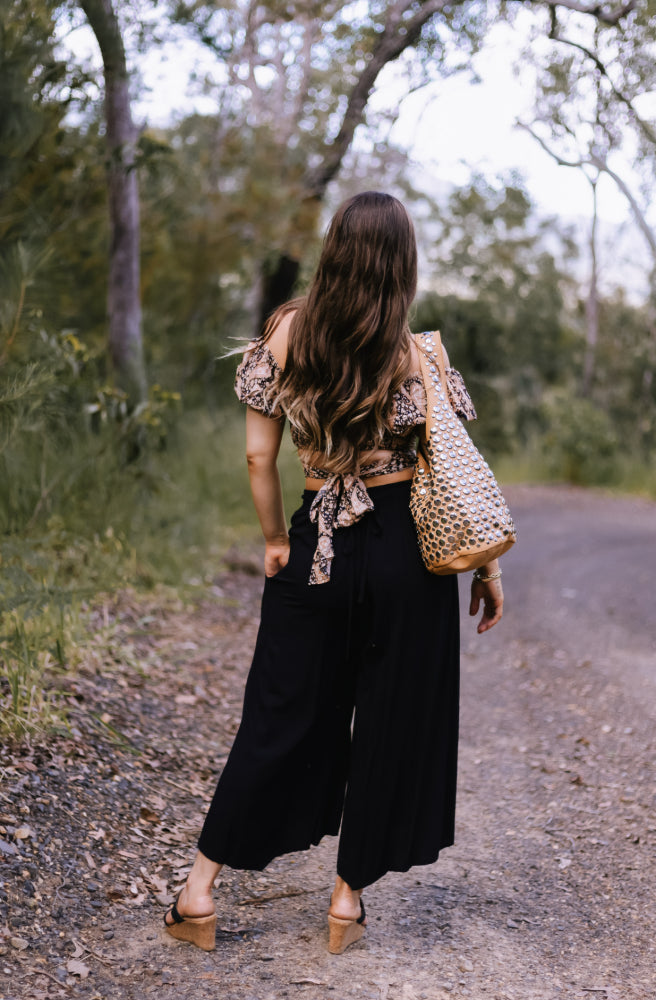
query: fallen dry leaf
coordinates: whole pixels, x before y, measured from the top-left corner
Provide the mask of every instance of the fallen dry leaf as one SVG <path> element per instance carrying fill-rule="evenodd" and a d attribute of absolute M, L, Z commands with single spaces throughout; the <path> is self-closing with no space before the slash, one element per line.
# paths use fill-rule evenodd
<path fill-rule="evenodd" d="M 167 879 L 162 876 L 155 874 L 150 874 L 144 867 L 140 867 L 140 871 L 146 882 L 157 891 L 160 892 L 166 889 L 167 885 Z"/>
<path fill-rule="evenodd" d="M 83 980 L 87 978 L 90 972 L 90 968 L 77 959 L 72 958 L 67 963 L 66 968 L 69 973 L 79 976 Z"/>
<path fill-rule="evenodd" d="M 160 821 L 159 815 L 152 810 L 146 806 L 141 806 L 140 811 L 140 818 L 147 822 L 156 823 Z"/>

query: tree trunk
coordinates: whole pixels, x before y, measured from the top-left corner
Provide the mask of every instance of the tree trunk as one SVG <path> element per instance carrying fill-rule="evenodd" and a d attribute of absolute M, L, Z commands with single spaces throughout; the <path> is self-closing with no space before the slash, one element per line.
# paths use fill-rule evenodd
<path fill-rule="evenodd" d="M 599 326 L 598 266 L 597 265 L 597 231 L 598 215 L 597 192 L 598 178 L 591 182 L 593 201 L 593 210 L 590 235 L 590 256 L 591 266 L 589 291 L 586 303 L 586 343 L 584 359 L 582 395 L 585 397 L 590 396 L 594 375 Z"/>
<path fill-rule="evenodd" d="M 108 288 L 109 353 L 118 383 L 126 392 L 132 404 L 145 400 L 147 393 L 141 325 L 140 278 L 140 232 L 138 183 L 135 165 L 138 133 L 132 119 L 126 56 L 119 26 L 111 0 L 79 0 L 99 44 L 104 66 L 108 191 L 111 241 L 110 246 Z"/>
<path fill-rule="evenodd" d="M 448 6 L 448 0 L 421 0 L 413 17 L 403 22 L 403 31 L 400 31 L 402 16 L 412 5 L 411 0 L 394 0 L 389 7 L 384 28 L 380 33 L 366 66 L 350 91 L 338 134 L 330 145 L 326 145 L 321 162 L 307 173 L 303 179 L 303 191 L 300 197 L 302 208 L 315 213 L 317 218 L 329 184 L 337 174 L 352 142 L 356 128 L 363 122 L 367 103 L 381 70 L 417 42 L 426 23 Z M 289 251 L 281 253 L 273 265 L 263 268 L 262 292 L 257 311 L 258 332 L 272 310 L 290 298 L 300 270 L 300 262 L 297 255 Z"/>
<path fill-rule="evenodd" d="M 257 334 L 261 331 L 271 313 L 279 306 L 291 298 L 298 278 L 300 267 L 300 261 L 284 253 L 275 259 L 272 265 L 264 265 L 262 269 L 260 298 L 258 303 Z"/>

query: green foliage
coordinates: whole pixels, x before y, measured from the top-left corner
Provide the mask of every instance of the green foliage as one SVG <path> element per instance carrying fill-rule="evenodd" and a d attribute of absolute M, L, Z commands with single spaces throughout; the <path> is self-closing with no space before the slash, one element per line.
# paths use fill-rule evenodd
<path fill-rule="evenodd" d="M 624 442 L 623 449 L 636 454 L 642 462 L 653 463 L 653 455 L 656 448 L 656 339 L 654 335 L 654 313 L 649 304 L 638 308 L 627 301 L 620 291 L 613 297 L 602 301 L 600 311 L 600 334 L 594 383 L 592 387 L 591 397 L 601 409 L 608 413 L 616 424 Z"/>
<path fill-rule="evenodd" d="M 545 425 L 540 408 L 542 393 L 547 386 L 567 383 L 573 377 L 578 341 L 569 324 L 564 304 L 570 283 L 547 246 L 560 240 L 566 254 L 571 251 L 568 241 L 555 232 L 553 222 L 543 223 L 534 218 L 530 199 L 516 177 L 508 184 L 493 184 L 477 176 L 465 189 L 455 191 L 434 221 L 437 231 L 435 264 L 442 283 L 455 289 L 449 293 L 430 293 L 419 299 L 413 324 L 416 329 L 440 329 L 453 366 L 461 370 L 469 386 L 480 416 L 471 433 L 485 452 L 496 456 L 512 450 L 517 442 L 525 442 Z"/>
<path fill-rule="evenodd" d="M 584 307 L 565 268 L 571 252 L 569 237 L 555 234 L 552 223 L 542 224 L 533 218 L 531 203 L 516 181 L 504 187 L 475 178 L 472 185 L 454 194 L 436 222 L 441 232 L 438 266 L 444 283 L 457 286 L 458 292 L 425 294 L 417 304 L 414 329 L 440 328 L 453 365 L 461 370 L 470 388 L 479 416 L 478 426 L 472 425 L 472 435 L 485 453 L 496 459 L 507 454 L 538 475 L 587 484 L 616 483 L 632 479 L 629 469 L 653 461 L 656 421 L 656 349 L 648 305 L 637 307 L 619 295 L 601 302 L 595 378 L 588 398 L 580 398 L 584 344 Z M 560 265 L 551 250 L 561 239 Z M 648 477 L 636 477 L 649 490 Z"/>
<path fill-rule="evenodd" d="M 598 485 L 609 482 L 612 477 L 620 443 L 617 432 L 609 415 L 600 409 L 589 399 L 572 397 L 562 392 L 552 394 L 544 403 L 547 419 L 548 430 L 544 437 L 543 443 L 550 470 L 555 477 L 576 484 L 589 484 Z"/>
<path fill-rule="evenodd" d="M 653 4 L 643 2 L 636 5 L 630 16 L 617 28 L 587 20 L 572 24 L 566 18 L 554 16 L 550 34 L 557 44 L 552 47 L 533 50 L 529 58 L 535 62 L 537 70 L 535 82 L 536 102 L 534 121 L 538 126 L 537 131 L 559 157 L 585 166 L 590 177 L 605 166 L 614 151 L 621 149 L 625 157 L 634 156 L 634 168 L 643 181 L 644 207 L 648 207 L 656 168 L 656 122 L 654 114 L 640 115 L 640 97 L 653 91 L 656 85 L 656 67 L 653 57 L 653 46 L 656 39 Z"/>
<path fill-rule="evenodd" d="M 25 0 L 9 0 L 3 6 L 3 15 L 0 24 L 0 90 L 3 98 L 0 107 L 0 197 L 21 173 L 24 159 L 32 153 L 42 138 L 62 112 L 57 110 L 54 100 L 58 87 L 65 74 L 65 65 L 55 57 L 53 38 L 53 5 L 46 2 L 35 4 Z"/>
<path fill-rule="evenodd" d="M 489 307 L 483 301 L 460 298 L 452 295 L 442 296 L 433 293 L 420 298 L 412 322 L 415 330 L 440 330 L 451 365 L 462 372 L 476 406 L 479 420 L 468 428 L 478 445 L 485 453 L 500 454 L 510 450 L 512 439 L 510 420 L 512 411 L 506 412 L 504 401 L 507 386 L 504 329 L 494 318 Z"/>
<path fill-rule="evenodd" d="M 107 236 L 103 162 L 94 121 L 73 128 L 66 120 L 68 110 L 81 111 L 86 75 L 60 57 L 54 43 L 54 17 L 58 4 L 44 0 L 37 4 L 21 0 L 12 0 L 0 26 L 0 91 L 3 96 L 0 117 L 0 369 L 7 360 L 26 363 L 33 358 L 33 350 L 48 317 L 47 331 L 76 330 L 99 346 L 104 320 L 104 260 Z"/>
<path fill-rule="evenodd" d="M 38 616 L 28 616 L 18 611 L 0 614 L 0 739 L 27 739 L 65 725 L 65 711 L 54 691 L 49 691 L 47 685 L 55 673 L 71 665 L 67 660 L 69 649 L 74 647 L 76 636 L 72 616 L 63 610 L 45 607 Z"/>

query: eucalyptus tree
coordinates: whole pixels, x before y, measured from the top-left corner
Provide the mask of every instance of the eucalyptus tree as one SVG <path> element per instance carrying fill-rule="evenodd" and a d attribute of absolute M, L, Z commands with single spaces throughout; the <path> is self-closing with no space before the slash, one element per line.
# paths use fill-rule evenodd
<path fill-rule="evenodd" d="M 229 195 L 238 177 L 246 188 L 252 188 L 252 210 L 245 220 L 245 250 L 261 258 L 258 235 L 266 235 L 268 250 L 265 261 L 255 260 L 255 270 L 263 284 L 260 319 L 278 302 L 287 298 L 296 280 L 306 241 L 315 235 L 320 209 L 327 187 L 340 169 L 382 68 L 432 34 L 434 51 L 443 50 L 437 23 L 431 33 L 427 23 L 449 5 L 442 0 L 417 3 L 400 0 L 384 3 L 340 3 L 335 0 L 308 2 L 237 2 L 227 5 L 215 3 L 178 3 L 174 9 L 177 19 L 191 25 L 218 58 L 217 71 L 203 84 L 213 92 L 217 105 L 215 146 L 216 184 Z M 472 13 L 456 5 L 446 17 L 452 23 L 462 60 L 470 53 L 479 33 L 482 9 Z M 443 72 L 448 71 L 444 55 Z"/>
<path fill-rule="evenodd" d="M 259 275 L 262 282 L 259 321 L 278 302 L 288 297 L 298 275 L 303 241 L 314 233 L 327 186 L 336 177 L 360 125 L 376 121 L 367 106 L 384 70 L 396 63 L 405 92 L 428 81 L 469 67 L 472 53 L 483 44 L 493 19 L 511 16 L 519 6 L 543 10 L 560 8 L 614 28 L 621 26 L 638 2 L 587 3 L 574 0 L 530 0 L 529 4 L 489 3 L 476 0 L 387 0 L 341 3 L 331 0 L 231 0 L 172 0 L 173 18 L 192 27 L 217 58 L 217 71 L 203 80 L 204 93 L 212 92 L 216 100 L 216 163 L 219 176 L 230 155 L 242 157 L 245 171 L 258 160 L 266 166 L 268 200 L 258 191 L 261 210 L 273 213 L 278 225 Z M 258 220 L 250 217 L 247 231 L 258 230 Z"/>
<path fill-rule="evenodd" d="M 598 187 L 601 176 L 608 176 L 625 197 L 636 224 L 646 243 L 651 264 L 644 269 L 650 276 L 653 298 L 656 291 L 656 231 L 649 218 L 653 186 L 656 176 L 656 114 L 648 115 L 642 108 L 642 98 L 656 89 L 656 5 L 644 2 L 637 5 L 621 32 L 610 30 L 602 23 L 587 24 L 580 17 L 564 25 L 555 10 L 550 13 L 549 37 L 556 45 L 538 68 L 535 111 L 531 122 L 521 123 L 552 159 L 561 166 L 580 170 L 589 182 L 591 194 L 591 219 L 588 243 L 590 273 L 585 312 L 586 322 L 586 347 L 582 389 L 585 395 L 590 394 L 595 374 L 595 364 L 600 326 L 600 295 L 598 285 Z M 652 373 L 645 376 L 651 383 L 656 355 L 656 324 L 652 323 Z"/>
<path fill-rule="evenodd" d="M 136 168 L 138 131 L 133 120 L 131 108 L 130 81 L 122 30 L 113 0 L 78 0 L 97 40 L 102 57 L 104 74 L 104 100 L 107 152 L 107 175 L 110 227 L 110 237 L 107 302 L 109 352 L 118 380 L 133 402 L 142 401 L 147 394 L 141 323 L 140 272 L 140 219 L 138 181 Z"/>
<path fill-rule="evenodd" d="M 579 19 L 571 26 L 563 25 L 553 11 L 550 17 L 549 38 L 557 44 L 538 68 L 535 110 L 532 123 L 521 123 L 560 165 L 584 170 L 590 179 L 607 173 L 625 197 L 656 267 L 656 235 L 648 220 L 648 210 L 656 174 L 656 112 L 641 112 L 642 98 L 656 92 L 656 2 L 643 0 L 635 9 L 621 32 L 611 31 L 601 23 L 587 24 Z M 631 163 L 633 178 L 628 181 L 613 164 L 620 153 L 625 164 Z"/>

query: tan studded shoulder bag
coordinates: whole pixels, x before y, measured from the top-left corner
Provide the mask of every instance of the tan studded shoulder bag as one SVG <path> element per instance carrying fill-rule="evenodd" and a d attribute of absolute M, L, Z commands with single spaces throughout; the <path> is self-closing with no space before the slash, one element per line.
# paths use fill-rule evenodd
<path fill-rule="evenodd" d="M 429 572 L 441 575 L 464 572 L 484 565 L 508 550 L 516 540 L 516 530 L 509 509 L 492 472 L 454 411 L 449 398 L 440 333 L 423 333 L 416 337 L 427 400 L 425 435 L 420 441 L 416 466 L 411 486 L 410 507 L 416 527 L 422 558 Z"/>

